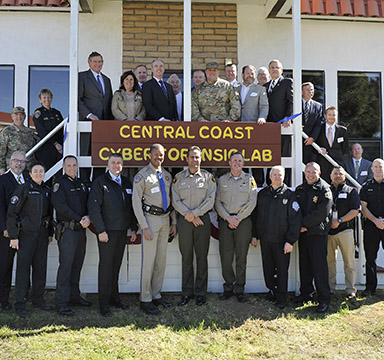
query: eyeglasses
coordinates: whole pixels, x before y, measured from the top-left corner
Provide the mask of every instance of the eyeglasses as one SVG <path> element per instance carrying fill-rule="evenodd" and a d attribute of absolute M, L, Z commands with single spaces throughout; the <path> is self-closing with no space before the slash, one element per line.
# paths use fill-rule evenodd
<path fill-rule="evenodd" d="M 26 160 L 15 159 L 11 159 L 10 161 L 14 161 L 16 163 L 25 164 L 26 162 Z"/>

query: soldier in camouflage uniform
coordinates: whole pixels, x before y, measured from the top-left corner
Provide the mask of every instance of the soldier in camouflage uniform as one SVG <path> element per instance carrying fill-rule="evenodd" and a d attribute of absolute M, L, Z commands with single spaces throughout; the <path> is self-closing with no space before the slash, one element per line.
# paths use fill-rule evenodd
<path fill-rule="evenodd" d="M 27 153 L 37 142 L 37 135 L 29 128 L 23 125 L 26 116 L 24 108 L 19 106 L 13 108 L 11 116 L 12 118 L 13 124 L 6 127 L 0 132 L 0 175 L 4 173 L 8 168 L 10 157 L 15 151 L 19 151 Z M 27 160 L 27 167 L 33 158 L 33 157 L 29 157 Z"/>
<path fill-rule="evenodd" d="M 193 90 L 192 95 L 192 121 L 238 121 L 241 114 L 241 106 L 239 96 L 229 82 L 219 78 L 218 64 L 215 62 L 206 64 L 206 74 L 207 80 L 198 87 Z"/>

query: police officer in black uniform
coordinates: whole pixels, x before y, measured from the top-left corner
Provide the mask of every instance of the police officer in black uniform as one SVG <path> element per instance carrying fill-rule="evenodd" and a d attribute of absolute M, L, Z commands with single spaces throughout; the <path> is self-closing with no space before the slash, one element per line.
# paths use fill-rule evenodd
<path fill-rule="evenodd" d="M 63 166 L 65 174 L 57 180 L 53 186 L 52 199 L 53 206 L 56 210 L 57 225 L 56 226 L 56 237 L 58 242 L 59 252 L 59 265 L 56 284 L 56 295 L 55 300 L 57 312 L 62 315 L 71 316 L 75 313 L 68 307 L 68 303 L 75 305 L 88 307 L 93 304 L 80 296 L 79 282 L 86 249 L 86 229 L 90 224 L 90 219 L 87 210 L 88 190 L 85 186 L 76 176 L 78 168 L 77 158 L 72 155 L 67 155 L 63 161 Z"/>
<path fill-rule="evenodd" d="M 31 179 L 21 186 L 17 187 L 11 199 L 7 215 L 7 228 L 10 239 L 10 247 L 17 250 L 17 258 L 15 292 L 16 301 L 14 306 L 17 314 L 23 318 L 30 316 L 26 309 L 26 298 L 29 282 L 31 264 L 33 269 L 32 276 L 32 294 L 31 299 L 34 306 L 44 310 L 52 310 L 51 306 L 45 303 L 44 298 L 44 293 L 46 281 L 47 253 L 49 243 L 52 240 L 53 230 L 51 226 L 52 212 L 50 190 L 43 182 L 45 174 L 45 169 L 42 163 L 37 162 L 31 165 L 29 174 Z"/>
<path fill-rule="evenodd" d="M 53 96 L 51 90 L 44 88 L 39 93 L 39 100 L 42 105 L 41 107 L 35 110 L 33 120 L 39 137 L 42 139 L 59 124 L 63 121 L 62 114 L 57 110 L 51 106 Z M 63 134 L 63 130 L 61 129 L 54 134 L 36 153 L 36 158 L 44 164 L 47 170 L 57 163 L 62 157 Z"/>
<path fill-rule="evenodd" d="M 288 278 L 288 271 L 290 260 L 290 254 L 293 249 L 293 245 L 299 237 L 302 218 L 300 208 L 295 195 L 283 182 L 285 174 L 283 166 L 276 166 L 271 169 L 270 174 L 271 185 L 262 189 L 258 195 L 257 205 L 252 215 L 253 231 L 252 245 L 256 246 L 258 238 L 261 240 L 261 250 L 265 283 L 270 292 L 271 297 L 276 298 L 276 306 L 281 309 L 285 308 L 287 300 Z"/>
<path fill-rule="evenodd" d="M 14 258 L 16 251 L 9 246 L 10 241 L 6 225 L 8 207 L 13 193 L 17 186 L 22 184 L 26 181 L 26 176 L 23 172 L 26 164 L 26 158 L 24 152 L 16 151 L 11 156 L 9 164 L 10 164 L 10 169 L 4 174 L 0 176 L 0 305 L 2 310 L 9 310 L 13 308 L 9 303 L 9 295 L 11 288 L 11 284 Z"/>
<path fill-rule="evenodd" d="M 377 284 L 376 259 L 381 241 L 383 249 L 384 247 L 384 160 L 378 158 L 374 160 L 372 164 L 373 178 L 365 183 L 360 191 L 360 196 L 362 211 L 366 219 L 364 226 L 364 248 L 366 259 L 366 289 L 360 294 L 363 296 L 375 295 Z"/>
<path fill-rule="evenodd" d="M 301 208 L 303 217 L 302 222 L 301 232 L 299 240 L 299 259 L 300 279 L 301 283 L 300 290 L 300 296 L 296 300 L 299 302 L 311 300 L 314 291 L 313 284 L 314 280 L 318 297 L 319 304 L 317 308 L 317 313 L 323 313 L 327 311 L 331 297 L 328 279 L 327 252 L 327 238 L 328 232 L 331 226 L 333 198 L 332 200 L 332 193 L 328 184 L 320 178 L 320 166 L 314 162 L 309 162 L 305 168 L 305 182 L 296 188 L 296 196 Z"/>
<path fill-rule="evenodd" d="M 127 237 L 127 231 L 129 227 L 132 231 L 131 242 L 136 241 L 137 221 L 132 208 L 132 182 L 127 178 L 120 175 L 123 167 L 123 159 L 121 153 L 114 153 L 110 155 L 108 162 L 108 170 L 104 175 L 97 178 L 93 183 L 88 202 L 88 208 L 91 220 L 96 230 L 98 239 L 99 255 L 98 288 L 100 312 L 103 316 L 111 316 L 110 305 L 118 308 L 125 309 L 129 306 L 122 303 L 119 297 L 118 283 L 119 273 L 121 265 Z"/>

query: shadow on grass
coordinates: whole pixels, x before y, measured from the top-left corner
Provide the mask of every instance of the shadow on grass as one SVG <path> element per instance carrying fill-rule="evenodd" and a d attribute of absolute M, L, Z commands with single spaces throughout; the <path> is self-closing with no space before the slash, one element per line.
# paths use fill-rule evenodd
<path fill-rule="evenodd" d="M 280 310 L 272 303 L 264 299 L 263 294 L 248 294 L 248 303 L 238 303 L 235 297 L 225 301 L 218 300 L 218 294 L 209 294 L 205 305 L 198 307 L 193 300 L 183 308 L 176 305 L 181 297 L 177 294 L 164 294 L 164 298 L 172 302 L 176 306 L 166 309 L 161 309 L 161 314 L 157 316 L 146 315 L 140 311 L 138 298 L 137 294 L 122 294 L 121 298 L 123 302 L 130 304 L 130 308 L 126 311 L 112 308 L 113 316 L 106 318 L 98 314 L 97 295 L 90 294 L 86 297 L 95 304 L 90 308 L 73 307 L 76 316 L 70 317 L 59 316 L 56 312 L 46 312 L 34 309 L 29 304 L 27 308 L 31 315 L 28 319 L 20 319 L 14 311 L 0 312 L 0 339 L 5 339 L 15 335 L 24 337 L 33 336 L 43 333 L 65 332 L 71 330 L 79 330 L 86 327 L 91 328 L 128 327 L 145 330 L 163 326 L 175 331 L 194 329 L 226 330 L 235 327 L 239 327 L 249 320 L 271 321 L 280 317 L 286 317 L 300 319 L 309 319 L 315 321 L 320 321 L 335 313 L 344 314 L 356 310 L 362 306 L 371 305 L 382 300 L 380 295 L 368 298 L 358 298 L 357 303 L 352 304 L 347 302 L 343 292 L 337 292 L 333 297 L 327 314 L 316 314 L 316 303 L 307 303 L 299 308 L 291 301 L 294 295 L 290 293 L 290 300 L 285 310 Z M 48 303 L 53 303 L 54 291 L 48 291 L 46 298 Z"/>

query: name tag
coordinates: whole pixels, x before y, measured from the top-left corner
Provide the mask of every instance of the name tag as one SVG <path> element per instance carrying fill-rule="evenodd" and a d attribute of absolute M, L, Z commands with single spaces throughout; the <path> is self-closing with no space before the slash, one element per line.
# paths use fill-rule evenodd
<path fill-rule="evenodd" d="M 340 193 L 338 196 L 338 198 L 345 199 L 347 198 L 347 194 L 345 193 Z"/>
<path fill-rule="evenodd" d="M 132 189 L 125 189 L 127 194 L 132 194 Z"/>
<path fill-rule="evenodd" d="M 152 194 L 160 192 L 160 188 L 157 186 L 153 188 L 152 187 L 151 192 Z"/>
<path fill-rule="evenodd" d="M 361 171 L 361 176 L 367 176 L 368 174 L 368 172 L 366 171 Z"/>
<path fill-rule="evenodd" d="M 256 92 L 252 92 L 250 95 L 250 97 L 256 97 L 258 94 Z"/>
<path fill-rule="evenodd" d="M 337 142 L 340 143 L 344 141 L 344 138 L 342 137 L 338 138 L 337 137 Z"/>

